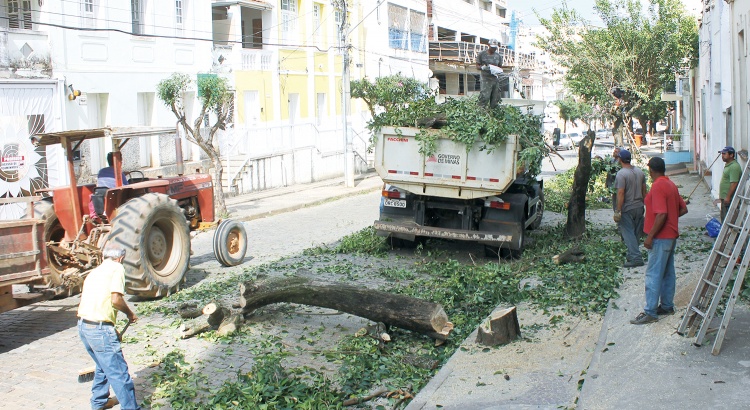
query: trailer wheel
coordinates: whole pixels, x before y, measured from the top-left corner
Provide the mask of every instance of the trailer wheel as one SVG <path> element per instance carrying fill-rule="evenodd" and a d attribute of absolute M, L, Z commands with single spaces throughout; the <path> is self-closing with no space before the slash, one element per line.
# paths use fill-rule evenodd
<path fill-rule="evenodd" d="M 52 201 L 39 201 L 34 204 L 34 217 L 44 221 L 44 229 L 43 238 L 45 243 L 52 241 L 59 242 L 63 240 L 65 235 L 65 231 L 55 213 Z M 49 274 L 44 276 L 43 285 L 49 289 L 55 289 L 63 284 L 62 274 L 68 267 L 60 262 L 53 250 L 46 246 L 48 266 L 50 270 Z M 68 297 L 78 293 L 82 290 L 77 287 L 65 289 L 58 297 Z"/>
<path fill-rule="evenodd" d="M 190 240 L 188 224 L 183 212 L 176 201 L 163 194 L 151 193 L 135 198 L 118 207 L 116 216 L 112 221 L 112 228 L 108 240 L 123 246 L 126 250 L 124 261 L 126 280 L 126 291 L 131 294 L 147 298 L 161 297 L 176 292 L 184 281 L 184 277 L 188 267 L 190 252 Z"/>
<path fill-rule="evenodd" d="M 228 219 L 221 222 L 216 230 L 214 235 L 213 248 L 216 259 L 224 266 L 228 267 L 238 265 L 243 262 L 247 248 L 247 240 L 246 231 L 244 225 L 240 222 Z"/>

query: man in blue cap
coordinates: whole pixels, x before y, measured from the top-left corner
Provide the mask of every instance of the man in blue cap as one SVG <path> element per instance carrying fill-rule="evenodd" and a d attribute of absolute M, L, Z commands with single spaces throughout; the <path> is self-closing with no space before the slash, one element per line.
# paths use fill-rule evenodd
<path fill-rule="evenodd" d="M 645 174 L 639 168 L 631 166 L 631 152 L 622 148 L 619 152 L 619 161 L 622 167 L 617 173 L 615 179 L 615 187 L 617 191 L 617 199 L 614 211 L 614 218 L 627 249 L 626 261 L 623 266 L 627 268 L 638 267 L 645 265 L 639 247 L 640 243 L 639 238 L 643 232 L 644 214 L 644 198 L 647 193 Z"/>
<path fill-rule="evenodd" d="M 727 214 L 728 210 L 742 174 L 742 170 L 740 165 L 735 159 L 736 152 L 732 146 L 726 146 L 719 152 L 725 164 L 720 183 L 719 192 L 719 198 L 713 202 L 716 204 L 721 203 L 721 220 L 723 221 Z"/>

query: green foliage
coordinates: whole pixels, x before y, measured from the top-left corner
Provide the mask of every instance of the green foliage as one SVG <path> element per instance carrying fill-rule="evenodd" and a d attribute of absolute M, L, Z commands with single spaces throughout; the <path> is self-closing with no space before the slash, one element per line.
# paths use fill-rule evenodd
<path fill-rule="evenodd" d="M 538 45 L 551 54 L 566 70 L 564 79 L 567 88 L 575 95 L 590 103 L 599 107 L 625 123 L 632 117 L 638 115 L 663 117 L 665 105 L 659 102 L 661 90 L 677 76 L 686 74 L 687 70 L 696 66 L 698 55 L 698 35 L 696 19 L 687 14 L 680 0 L 650 0 L 646 9 L 640 0 L 597 0 L 595 9 L 604 23 L 604 28 L 591 26 L 574 10 L 567 9 L 567 5 L 555 10 L 550 18 L 540 20 L 549 33 L 538 38 Z"/>
<path fill-rule="evenodd" d="M 198 78 L 197 83 L 198 97 L 202 104 L 209 110 L 218 113 L 225 109 L 226 104 L 232 102 L 232 94 L 229 89 L 229 85 L 227 79 L 217 76 L 203 76 Z"/>
<path fill-rule="evenodd" d="M 257 357 L 250 373 L 238 373 L 236 381 L 226 381 L 218 391 L 213 392 L 207 405 L 200 408 L 208 409 L 290 409 L 313 410 L 336 409 L 343 408 L 341 394 L 337 392 L 329 379 L 314 369 L 307 367 L 288 369 L 281 365 L 284 354 L 265 354 Z"/>
<path fill-rule="evenodd" d="M 207 377 L 199 372 L 194 372 L 193 366 L 187 363 L 183 351 L 175 350 L 170 352 L 162 359 L 159 372 L 153 373 L 150 377 L 154 390 L 152 394 L 144 400 L 144 405 L 156 409 L 163 408 L 165 399 L 171 408 L 176 410 L 183 409 L 195 409 L 195 401 L 198 396 L 198 391 L 201 386 L 205 385 Z"/>
<path fill-rule="evenodd" d="M 563 99 L 554 101 L 553 104 L 559 108 L 559 116 L 566 124 L 570 121 L 576 127 L 576 121 L 583 119 L 591 114 L 592 110 L 591 105 L 581 102 L 580 102 L 569 96 L 568 96 Z"/>
<path fill-rule="evenodd" d="M 510 135 L 518 135 L 520 146 L 519 158 L 529 176 L 534 177 L 541 172 L 541 161 L 549 152 L 541 133 L 542 117 L 531 114 L 523 113 L 519 108 L 501 104 L 493 109 L 480 109 L 477 103 L 477 97 L 456 99 L 450 98 L 443 104 L 436 104 L 434 93 L 425 84 L 399 75 L 379 78 L 373 83 L 365 79 L 351 82 L 352 97 L 363 99 L 370 108 L 373 116 L 367 127 L 375 134 L 384 126 L 401 127 L 416 127 L 436 119 L 443 119 L 447 122 L 446 126 L 438 130 L 423 128 L 416 137 L 420 144 L 420 153 L 426 156 L 434 154 L 437 138 L 450 138 L 465 144 L 468 152 L 475 143 L 480 143 L 480 149 L 492 152 L 498 144 L 505 142 Z"/>
<path fill-rule="evenodd" d="M 166 106 L 171 106 L 182 103 L 182 98 L 191 83 L 190 77 L 186 74 L 182 73 L 174 73 L 168 78 L 157 83 L 157 94 L 160 100 L 164 102 Z"/>

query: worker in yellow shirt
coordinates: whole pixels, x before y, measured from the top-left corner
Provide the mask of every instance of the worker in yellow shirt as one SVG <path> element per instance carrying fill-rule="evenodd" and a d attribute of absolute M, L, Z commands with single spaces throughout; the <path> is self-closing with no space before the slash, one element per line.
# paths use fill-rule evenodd
<path fill-rule="evenodd" d="M 131 323 L 137 321 L 137 317 L 124 299 L 125 289 L 125 274 L 124 267 L 121 263 L 125 255 L 125 249 L 118 245 L 110 243 L 104 247 L 102 254 L 104 259 L 101 265 L 90 272 L 84 281 L 78 313 L 78 325 L 79 335 L 87 351 L 96 364 L 92 388 L 92 396 L 90 401 L 92 409 L 110 408 L 119 401 L 122 410 L 140 410 L 136 399 L 134 385 L 121 349 L 120 337 L 115 328 L 117 311 L 124 312 Z M 110 384 L 117 398 L 109 398 Z"/>

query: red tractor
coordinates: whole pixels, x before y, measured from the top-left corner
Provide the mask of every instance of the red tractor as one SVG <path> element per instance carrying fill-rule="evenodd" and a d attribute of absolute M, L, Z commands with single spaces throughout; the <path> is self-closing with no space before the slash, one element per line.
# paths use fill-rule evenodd
<path fill-rule="evenodd" d="M 101 250 L 106 243 L 113 242 L 125 247 L 126 292 L 145 298 L 161 297 L 178 291 L 184 282 L 191 252 L 190 231 L 213 224 L 216 219 L 214 208 L 212 178 L 206 174 L 182 175 L 181 147 L 176 138 L 178 176 L 163 178 L 130 178 L 128 186 L 122 184 L 122 156 L 120 151 L 127 142 L 134 138 L 175 133 L 173 128 L 103 128 L 99 129 L 67 131 L 35 135 L 31 140 L 36 146 L 63 145 L 70 181 L 76 181 L 73 154 L 84 140 L 99 138 L 112 138 L 116 188 L 97 188 L 94 184 L 77 186 L 74 182 L 67 186 L 46 190 L 53 195 L 35 204 L 37 217 L 44 220 L 43 239 L 49 271 L 32 289 L 57 296 L 67 296 L 80 292 L 85 274 L 102 262 Z M 247 239 L 243 225 L 235 221 L 225 220 L 217 228 L 214 238 L 214 253 L 224 266 L 234 266 L 243 261 L 247 247 Z"/>

